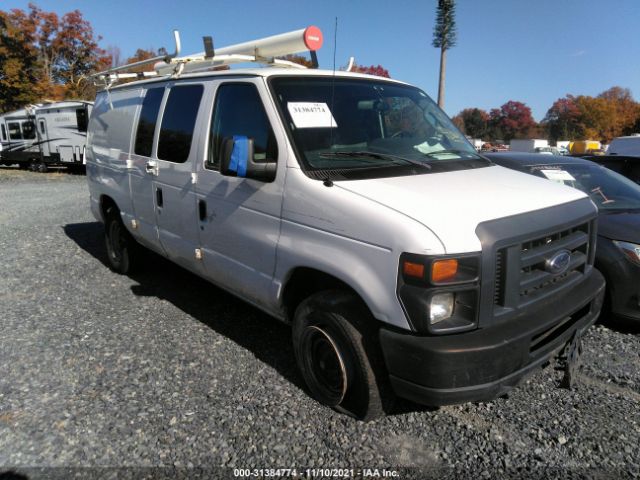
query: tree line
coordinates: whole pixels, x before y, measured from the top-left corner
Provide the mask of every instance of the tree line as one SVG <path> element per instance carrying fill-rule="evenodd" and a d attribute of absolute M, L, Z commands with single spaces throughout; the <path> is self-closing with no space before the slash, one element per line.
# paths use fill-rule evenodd
<path fill-rule="evenodd" d="M 12 111 L 34 103 L 72 99 L 83 99 L 92 100 L 95 96 L 96 88 L 91 81 L 85 81 L 89 74 L 116 66 L 143 60 L 167 53 L 164 49 L 138 49 L 130 58 L 121 58 L 121 50 L 113 45 L 103 49 L 98 45 L 102 38 L 94 32 L 92 26 L 78 9 L 60 16 L 54 12 L 44 11 L 35 4 L 30 2 L 26 11 L 20 9 L 0 10 L 0 112 Z M 355 65 L 354 71 L 389 77 L 389 72 L 380 66 L 367 66 Z M 299 55 L 290 55 L 284 58 L 311 67 L 311 60 Z M 147 67 L 139 67 L 138 72 Z"/>
<path fill-rule="evenodd" d="M 491 141 L 500 140 L 507 142 L 516 138 L 546 138 L 553 142 L 560 140 L 597 140 L 607 143 L 616 137 L 640 132 L 640 104 L 634 100 L 630 89 L 615 86 L 594 97 L 585 95 L 567 95 L 556 100 L 548 110 L 543 120 L 538 123 L 534 120 L 530 109 L 526 104 L 516 101 L 508 101 L 499 108 L 492 109 L 488 112 L 478 108 L 467 108 L 458 113 L 453 119 L 457 126 L 466 134 L 474 138 L 479 138 Z"/>
<path fill-rule="evenodd" d="M 27 12 L 19 9 L 0 10 L 0 112 L 15 110 L 44 100 L 91 99 L 95 98 L 95 87 L 92 82 L 84 80 L 90 73 L 106 69 L 112 66 L 135 62 L 166 53 L 163 49 L 138 49 L 130 58 L 122 59 L 119 48 L 111 46 L 104 49 L 98 45 L 101 39 L 78 9 L 60 16 L 53 12 L 46 12 L 30 2 Z M 454 122 L 469 136 L 492 141 L 500 139 L 507 142 L 515 138 L 547 138 L 552 141 L 563 139 L 577 140 L 590 139 L 608 142 L 617 136 L 640 132 L 640 104 L 634 100 L 629 89 L 615 86 L 594 97 L 583 95 L 568 95 L 555 101 L 540 124 L 534 120 L 530 109 L 525 103 L 512 100 L 488 112 L 478 108 L 466 108 L 454 117 Z M 455 24 L 453 20 L 454 0 L 438 0 L 438 19 L 434 33 L 434 45 L 446 50 L 455 45 Z M 388 77 L 390 73 L 380 65 L 367 67 L 355 64 L 353 71 Z M 311 62 L 300 55 L 291 55 L 284 58 L 309 66 Z M 441 77 L 440 94 L 444 92 L 444 81 Z"/>
<path fill-rule="evenodd" d="M 96 94 L 92 84 L 81 80 L 88 74 L 110 66 L 112 58 L 97 45 L 101 38 L 94 33 L 91 25 L 77 9 L 60 17 L 56 13 L 43 11 L 34 4 L 29 4 L 28 12 L 18 9 L 6 11 L 0 10 L 0 111 L 10 111 L 45 99 L 58 100 L 66 98 L 91 98 Z"/>

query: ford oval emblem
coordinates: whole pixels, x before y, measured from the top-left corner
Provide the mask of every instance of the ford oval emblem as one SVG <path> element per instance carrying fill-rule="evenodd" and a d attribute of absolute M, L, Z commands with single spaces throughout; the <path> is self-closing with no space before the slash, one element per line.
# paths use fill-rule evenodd
<path fill-rule="evenodd" d="M 551 257 L 546 260 L 545 265 L 545 269 L 550 273 L 557 275 L 564 273 L 568 269 L 571 259 L 571 252 L 565 249 L 560 251 L 556 253 Z"/>

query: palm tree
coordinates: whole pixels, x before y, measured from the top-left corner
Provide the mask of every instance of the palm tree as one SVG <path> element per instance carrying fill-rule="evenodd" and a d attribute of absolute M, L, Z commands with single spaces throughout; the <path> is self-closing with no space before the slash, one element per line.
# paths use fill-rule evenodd
<path fill-rule="evenodd" d="M 456 39 L 455 20 L 455 0 L 438 0 L 436 23 L 434 29 L 433 40 L 432 45 L 436 48 L 440 48 L 441 52 L 440 59 L 440 69 L 438 93 L 438 106 L 444 108 L 445 77 L 446 71 L 446 54 L 447 50 L 455 46 Z"/>

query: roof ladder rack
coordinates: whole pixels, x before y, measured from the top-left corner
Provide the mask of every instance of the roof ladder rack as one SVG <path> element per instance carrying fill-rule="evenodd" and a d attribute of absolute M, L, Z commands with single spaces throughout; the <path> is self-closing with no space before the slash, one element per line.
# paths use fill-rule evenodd
<path fill-rule="evenodd" d="M 151 77 L 169 76 L 178 77 L 183 73 L 201 72 L 237 63 L 254 63 L 293 68 L 308 68 L 297 63 L 282 59 L 278 57 L 309 50 L 313 67 L 317 68 L 318 64 L 316 52 L 322 45 L 323 39 L 321 30 L 313 25 L 303 29 L 225 47 L 214 51 L 213 39 L 209 36 L 203 37 L 205 51 L 191 55 L 179 57 L 181 46 L 179 32 L 174 29 L 174 35 L 176 47 L 174 53 L 155 57 L 125 65 L 119 66 L 90 75 L 88 78 L 93 78 L 95 83 L 108 89 L 119 80 L 134 78 L 141 79 Z M 140 72 L 124 72 L 133 68 L 153 64 L 153 70 Z"/>
<path fill-rule="evenodd" d="M 152 77 L 159 74 L 153 71 L 149 71 L 134 73 L 117 73 L 119 72 L 146 65 L 158 63 L 160 61 L 167 63 L 167 64 L 180 54 L 181 48 L 181 42 L 178 30 L 174 30 L 175 49 L 174 53 L 166 55 L 162 55 L 120 66 L 117 66 L 88 76 L 88 78 L 93 78 L 97 85 L 105 86 L 107 88 L 120 79 Z"/>

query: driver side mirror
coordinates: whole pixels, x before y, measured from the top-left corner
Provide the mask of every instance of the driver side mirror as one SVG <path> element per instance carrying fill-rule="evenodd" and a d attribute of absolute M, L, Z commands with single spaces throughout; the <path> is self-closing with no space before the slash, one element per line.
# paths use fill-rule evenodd
<path fill-rule="evenodd" d="M 254 140 L 245 136 L 237 135 L 231 138 L 224 138 L 222 148 L 222 155 L 220 169 L 221 174 L 227 176 L 234 176 L 254 179 L 269 182 L 275 179 L 277 162 L 270 160 L 255 162 Z"/>

